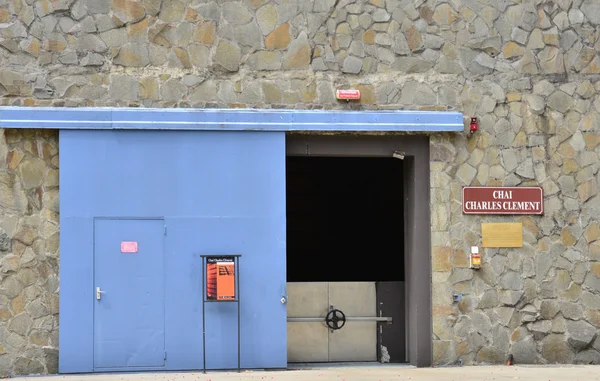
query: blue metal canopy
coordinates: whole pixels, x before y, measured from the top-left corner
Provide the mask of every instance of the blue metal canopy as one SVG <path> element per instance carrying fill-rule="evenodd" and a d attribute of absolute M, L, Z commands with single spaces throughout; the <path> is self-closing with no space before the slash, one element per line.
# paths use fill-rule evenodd
<path fill-rule="evenodd" d="M 241 109 L 191 109 L 183 108 L 173 109 L 151 108 L 84 108 L 38 107 L 0 107 L 0 128 L 71 129 L 82 130 L 214 130 L 241 131 L 328 131 L 341 132 L 366 131 L 381 132 L 387 131 L 410 132 L 458 132 L 464 130 L 463 115 L 457 112 L 407 111 L 355 111 L 309 110 Z"/>

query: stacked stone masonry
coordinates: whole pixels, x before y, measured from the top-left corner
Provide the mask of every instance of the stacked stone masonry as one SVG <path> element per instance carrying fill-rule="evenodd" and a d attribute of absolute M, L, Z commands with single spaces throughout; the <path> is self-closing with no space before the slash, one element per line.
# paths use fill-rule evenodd
<path fill-rule="evenodd" d="M 436 365 L 502 363 L 510 352 L 518 363 L 600 363 L 600 199 L 600 2 L 593 0 L 0 0 L 0 104 L 16 106 L 234 108 L 457 110 L 480 119 L 480 131 L 471 138 L 464 134 L 431 134 L 431 203 L 434 361 Z M 58 176 L 57 133 L 2 131 L 0 145 L 0 375 L 57 372 L 58 320 Z M 539 185 L 545 188 L 545 215 L 541 217 L 496 217 L 464 216 L 461 212 L 461 185 Z M 522 221 L 524 226 L 524 248 L 484 251 L 481 271 L 468 270 L 468 248 L 481 242 L 481 222 Z M 363 97 L 356 103 L 335 101 L 335 89 L 360 88 Z M 465 295 L 459 303 L 452 302 L 453 292 Z"/>
<path fill-rule="evenodd" d="M 13 130 L 1 130 L 0 138 L 0 374 L 4 377 L 13 375 L 39 373 L 56 373 L 58 369 L 58 319 L 59 297 L 58 259 L 59 253 L 58 146 L 58 135 L 55 131 Z"/>

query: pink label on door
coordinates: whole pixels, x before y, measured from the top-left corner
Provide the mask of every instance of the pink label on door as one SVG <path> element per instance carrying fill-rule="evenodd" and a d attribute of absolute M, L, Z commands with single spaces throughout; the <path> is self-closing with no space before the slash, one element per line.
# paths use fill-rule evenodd
<path fill-rule="evenodd" d="M 138 251 L 138 242 L 121 242 L 121 252 L 124 253 L 137 253 Z"/>

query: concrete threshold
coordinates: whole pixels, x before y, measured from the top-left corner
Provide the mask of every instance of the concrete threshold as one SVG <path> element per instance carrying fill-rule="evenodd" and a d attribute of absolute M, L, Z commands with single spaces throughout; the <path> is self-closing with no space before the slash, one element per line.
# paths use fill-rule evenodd
<path fill-rule="evenodd" d="M 472 366 L 440 368 L 416 368 L 409 365 L 366 363 L 329 363 L 325 364 L 306 364 L 314 368 L 291 369 L 276 371 L 255 370 L 229 371 L 208 371 L 206 375 L 199 371 L 175 372 L 108 373 L 100 374 L 82 374 L 24 377 L 15 377 L 16 380 L 25 381 L 169 381 L 600 381 L 600 366 L 549 365 L 533 366 Z"/>

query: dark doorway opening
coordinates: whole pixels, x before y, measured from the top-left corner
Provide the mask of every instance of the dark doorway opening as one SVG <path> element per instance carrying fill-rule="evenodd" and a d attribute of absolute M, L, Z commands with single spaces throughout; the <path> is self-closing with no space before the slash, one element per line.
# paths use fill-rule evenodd
<path fill-rule="evenodd" d="M 359 310 L 368 311 L 361 316 L 384 316 L 393 319 L 393 324 L 371 323 L 372 341 L 356 339 L 363 336 L 351 322 L 343 335 L 350 339 L 346 341 L 334 333 L 328 333 L 328 361 L 363 361 L 374 356 L 378 361 L 400 363 L 406 362 L 405 333 L 405 270 L 404 161 L 389 157 L 303 156 L 287 156 L 287 282 L 296 291 L 292 291 L 290 313 L 304 315 L 317 305 L 316 301 L 326 293 L 328 304 L 344 309 L 346 313 L 360 315 Z M 298 300 L 310 300 L 311 307 L 301 312 L 297 311 Z M 352 345 L 360 355 L 349 354 L 343 347 Z M 302 341 L 297 334 L 292 333 L 293 346 Z M 313 294 L 319 283 L 328 285 Z M 346 291 L 334 291 L 340 287 Z M 289 356 L 293 361 L 297 356 Z M 346 295 L 340 298 L 340 292 Z"/>
<path fill-rule="evenodd" d="M 287 159 L 287 282 L 294 282 L 392 282 L 404 281 L 404 250 L 403 161 L 395 158 L 367 157 L 333 157 L 291 156 Z"/>

